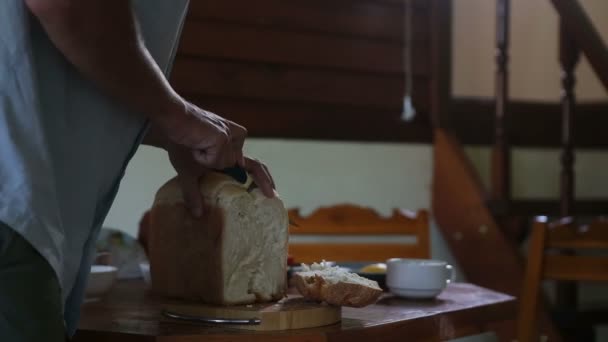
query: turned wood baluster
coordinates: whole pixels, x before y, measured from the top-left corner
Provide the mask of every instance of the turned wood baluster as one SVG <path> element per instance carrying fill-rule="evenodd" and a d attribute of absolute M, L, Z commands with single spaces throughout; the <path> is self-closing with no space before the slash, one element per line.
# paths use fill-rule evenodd
<path fill-rule="evenodd" d="M 559 43 L 560 62 L 562 69 L 562 76 L 561 74 L 562 86 L 561 100 L 562 106 L 562 145 L 561 168 L 561 180 L 560 213 L 563 217 L 573 215 L 574 189 L 574 164 L 575 160 L 573 148 L 573 129 L 576 101 L 575 99 L 574 88 L 576 81 L 574 73 L 575 68 L 580 58 L 580 49 L 565 28 L 562 21 L 560 24 L 560 38 Z"/>
<path fill-rule="evenodd" d="M 496 86 L 495 84 L 496 98 L 495 129 L 495 142 L 492 154 L 492 187 L 491 192 L 493 201 L 499 203 L 499 208 L 495 208 L 504 215 L 511 196 L 510 185 L 511 185 L 510 168 L 511 163 L 510 156 L 510 149 L 508 135 L 509 122 L 507 114 L 508 90 L 508 58 L 509 36 L 510 4 L 510 0 L 497 0 L 496 15 L 497 19 L 496 34 Z"/>
<path fill-rule="evenodd" d="M 560 22 L 559 41 L 559 58 L 562 70 L 561 78 L 562 84 L 561 102 L 562 106 L 562 143 L 561 166 L 560 209 L 561 216 L 569 216 L 574 214 L 573 210 L 574 198 L 574 162 L 575 160 L 573 148 L 573 129 L 575 110 L 575 99 L 574 88 L 576 81 L 574 73 L 575 68 L 580 58 L 580 50 L 578 46 L 572 38 L 571 34 L 567 32 L 563 22 Z M 563 309 L 576 310 L 578 300 L 577 297 L 577 287 L 575 283 L 562 283 L 557 285 L 557 306 Z"/>

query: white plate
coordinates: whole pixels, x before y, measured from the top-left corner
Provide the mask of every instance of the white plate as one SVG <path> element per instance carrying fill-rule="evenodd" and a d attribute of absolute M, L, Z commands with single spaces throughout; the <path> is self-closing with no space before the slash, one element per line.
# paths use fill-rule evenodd
<path fill-rule="evenodd" d="M 433 298 L 439 295 L 444 289 L 416 289 L 396 288 L 392 287 L 389 288 L 390 292 L 398 296 L 406 298 L 427 299 Z"/>

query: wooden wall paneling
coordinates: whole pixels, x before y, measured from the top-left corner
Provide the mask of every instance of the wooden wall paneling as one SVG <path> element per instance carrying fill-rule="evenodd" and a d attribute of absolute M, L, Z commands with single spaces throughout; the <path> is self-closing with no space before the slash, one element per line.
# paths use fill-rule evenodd
<path fill-rule="evenodd" d="M 510 141 L 512 146 L 556 147 L 561 146 L 561 106 L 557 103 L 551 103 L 520 101 L 512 101 L 509 105 L 509 110 L 511 122 Z M 494 139 L 493 127 L 494 121 L 493 116 L 495 105 L 493 99 L 475 98 L 456 98 L 450 103 L 453 120 L 453 131 L 460 139 L 463 144 L 478 145 L 491 145 Z M 588 149 L 608 148 L 608 136 L 605 132 L 605 127 L 608 127 L 608 102 L 577 103 L 577 118 L 576 125 L 573 129 L 573 135 L 577 137 L 577 147 Z"/>
<path fill-rule="evenodd" d="M 308 139 L 352 141 L 361 141 L 412 142 L 431 141 L 431 131 L 428 123 L 415 121 L 404 125 L 400 118 L 390 115 L 395 111 L 389 110 L 362 108 L 358 106 L 334 106 L 324 105 L 283 103 L 274 101 L 264 101 L 207 96 L 187 96 L 195 103 L 209 110 L 219 113 L 236 122 L 244 122 L 261 121 L 263 125 L 254 126 L 254 130 L 250 130 L 250 136 L 263 137 L 271 137 L 291 139 Z"/>
<path fill-rule="evenodd" d="M 235 0 L 208 0 L 191 2 L 190 6 L 189 19 L 196 21 L 206 21 L 213 20 L 236 24 L 272 28 L 277 30 L 307 32 L 321 34 L 330 34 L 373 39 L 379 41 L 390 41 L 403 44 L 403 1 L 391 3 L 372 1 L 334 0 L 330 1 L 322 0 L 298 1 L 268 0 L 247 1 Z M 413 26 L 415 40 L 423 42 L 428 40 L 428 31 L 426 27 L 429 13 L 427 4 L 414 0 L 415 22 Z"/>
<path fill-rule="evenodd" d="M 303 66 L 327 67 L 372 72 L 401 74 L 403 70 L 402 45 L 397 43 L 347 37 L 327 34 L 323 35 L 306 32 L 282 31 L 260 27 L 248 27 L 208 21 L 202 22 L 190 21 L 184 26 L 179 51 L 180 55 L 223 58 L 242 61 L 252 61 Z M 413 57 L 417 73 L 427 74 L 429 70 L 427 52 L 428 42 L 423 41 L 415 48 Z"/>
<path fill-rule="evenodd" d="M 274 102 L 203 95 L 185 94 L 188 98 L 202 107 L 236 120 L 251 120 L 268 116 L 265 125 L 250 131 L 250 136 L 351 141 L 419 142 L 428 143 L 432 141 L 431 131 L 425 117 L 417 116 L 413 123 L 403 124 L 400 118 L 391 116 L 391 110 L 361 108 L 353 106 L 329 106 L 304 103 L 295 105 L 288 103 Z M 522 147 L 531 147 L 556 148 L 560 146 L 560 105 L 556 103 L 515 102 L 511 104 L 513 146 Z M 453 116 L 455 117 L 453 131 L 466 145 L 490 145 L 493 141 L 493 114 L 494 106 L 489 99 L 462 99 L 454 99 L 451 105 Z M 608 148 L 608 135 L 604 134 L 604 127 L 608 127 L 608 103 L 578 103 L 577 124 L 573 131 L 577 138 L 577 146 L 586 149 L 601 149 Z M 554 199 L 522 200 L 517 199 L 512 202 L 512 210 L 522 215 L 532 214 L 559 215 L 559 202 Z M 583 215 L 598 215 L 604 213 L 607 206 L 606 199 L 576 199 L 575 211 Z M 352 120 L 348 130 L 340 129 L 332 133 L 333 128 L 342 128 L 343 120 Z M 290 111 L 295 114 L 287 121 L 283 120 Z M 318 120 L 324 120 L 324 125 L 317 125 Z"/>
<path fill-rule="evenodd" d="M 430 34 L 429 42 L 430 44 L 429 57 L 431 61 L 429 71 L 431 78 L 428 85 L 430 94 L 430 109 L 428 114 L 434 127 L 447 127 L 451 128 L 453 119 L 450 106 L 452 95 L 451 82 L 452 84 L 451 58 L 452 40 L 451 36 L 452 16 L 452 0 L 429 0 L 430 12 L 430 17 L 428 22 Z M 415 69 L 420 67 L 416 60 L 416 53 L 414 48 L 413 63 L 413 68 Z M 421 88 L 413 86 L 413 96 L 416 96 L 416 92 L 421 91 Z M 418 104 L 414 103 L 414 107 L 418 108 Z"/>
<path fill-rule="evenodd" d="M 288 101 L 302 103 L 314 103 L 337 104 L 377 108 L 392 109 L 396 112 L 400 110 L 402 101 L 403 79 L 397 75 L 356 74 L 334 70 L 293 68 L 277 65 L 268 65 L 237 63 L 218 60 L 181 58 L 174 68 L 171 78 L 178 91 L 190 94 L 196 94 L 282 101 Z M 428 93 L 421 90 L 416 93 L 415 101 L 420 103 L 423 110 L 423 104 L 428 102 Z M 415 77 L 415 84 L 423 88 L 427 81 L 425 77 Z"/>
<path fill-rule="evenodd" d="M 252 136 L 316 139 L 384 141 L 430 141 L 427 113 L 431 105 L 433 88 L 430 84 L 430 46 L 433 10 L 427 1 L 413 0 L 414 24 L 413 54 L 414 102 L 419 115 L 412 121 L 406 123 L 401 118 L 404 88 L 403 60 L 405 3 L 400 0 L 337 0 L 329 2 L 320 0 L 300 1 L 261 0 L 254 2 L 239 0 L 200 0 L 191 4 L 171 79 L 174 86 L 189 99 L 202 106 L 226 116 L 246 126 Z"/>

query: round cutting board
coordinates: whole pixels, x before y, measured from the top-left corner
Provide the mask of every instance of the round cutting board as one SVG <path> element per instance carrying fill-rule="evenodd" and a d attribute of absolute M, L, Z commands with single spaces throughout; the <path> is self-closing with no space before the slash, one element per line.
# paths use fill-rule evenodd
<path fill-rule="evenodd" d="M 220 319 L 259 320 L 260 324 L 249 324 L 243 325 L 233 324 L 225 325 L 226 327 L 249 330 L 284 330 L 309 328 L 330 325 L 341 321 L 341 307 L 307 301 L 300 296 L 292 295 L 278 302 L 232 306 L 214 306 L 188 302 L 166 302 L 163 309 L 172 316 L 197 317 L 208 319 Z"/>

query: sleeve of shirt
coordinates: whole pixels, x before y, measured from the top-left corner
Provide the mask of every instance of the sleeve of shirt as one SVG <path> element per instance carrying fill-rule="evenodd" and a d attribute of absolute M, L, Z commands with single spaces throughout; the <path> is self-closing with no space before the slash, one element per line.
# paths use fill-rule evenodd
<path fill-rule="evenodd" d="M 181 34 L 188 8 L 189 0 L 183 0 L 155 1 L 145 0 L 138 0 L 134 2 L 134 11 L 141 29 L 145 44 L 150 53 L 166 76 L 170 73 L 172 66 L 179 44 L 179 38 Z M 154 6 L 154 10 L 150 9 Z"/>

